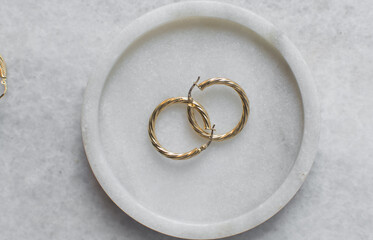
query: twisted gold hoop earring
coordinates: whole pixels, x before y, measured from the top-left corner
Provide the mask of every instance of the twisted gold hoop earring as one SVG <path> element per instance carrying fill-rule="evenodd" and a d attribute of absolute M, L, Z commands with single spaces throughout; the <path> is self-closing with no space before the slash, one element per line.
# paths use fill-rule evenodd
<path fill-rule="evenodd" d="M 187 98 L 183 97 L 177 97 L 175 98 L 170 98 L 164 101 L 157 106 L 153 112 L 149 120 L 148 133 L 153 146 L 163 155 L 169 158 L 176 160 L 183 160 L 188 159 L 197 155 L 208 147 L 211 143 L 214 130 L 214 126 L 210 128 L 211 125 L 210 120 L 206 111 L 199 103 L 195 101 L 191 101 Z M 210 129 L 211 131 L 209 141 L 198 148 L 194 148 L 194 149 L 188 152 L 184 153 L 174 153 L 169 151 L 163 147 L 159 142 L 155 134 L 155 122 L 158 116 L 166 107 L 176 103 L 181 103 L 190 105 L 191 108 L 194 108 L 201 114 L 205 129 Z"/>
<path fill-rule="evenodd" d="M 242 107 L 243 111 L 239 123 L 230 131 L 224 134 L 220 135 L 213 135 L 212 140 L 216 141 L 220 141 L 228 139 L 236 135 L 241 132 L 245 125 L 247 121 L 250 112 L 249 105 L 249 101 L 247 96 L 244 90 L 237 83 L 226 78 L 211 78 L 202 82 L 198 86 L 197 84 L 201 77 L 198 77 L 197 81 L 193 84 L 189 91 L 188 96 L 189 101 L 192 102 L 193 100 L 191 96 L 192 90 L 196 85 L 200 90 L 204 90 L 207 87 L 213 85 L 225 85 L 230 87 L 234 89 L 239 95 L 241 99 L 242 103 Z M 193 107 L 188 105 L 187 111 L 188 115 L 188 119 L 193 128 L 197 133 L 206 138 L 211 138 L 211 134 L 207 133 L 205 130 L 200 127 L 196 121 L 195 116 L 193 111 Z"/>
<path fill-rule="evenodd" d="M 148 133 L 153 146 L 162 154 L 167 157 L 176 160 L 181 160 L 188 159 L 197 155 L 208 147 L 213 140 L 220 141 L 231 138 L 241 132 L 247 122 L 250 110 L 249 107 L 249 101 L 245 92 L 237 83 L 226 78 L 211 78 L 197 85 L 197 84 L 201 77 L 198 77 L 197 81 L 193 83 L 188 93 L 188 97 L 169 98 L 158 105 L 153 112 L 149 120 Z M 208 142 L 200 147 L 185 153 L 173 153 L 162 147 L 155 135 L 155 122 L 158 116 L 167 106 L 176 103 L 182 103 L 187 104 L 188 119 L 194 130 L 203 137 L 208 138 Z M 228 86 L 234 89 L 239 95 L 241 99 L 243 111 L 239 123 L 230 131 L 221 135 L 214 135 L 215 125 L 211 126 L 209 117 L 203 106 L 192 98 L 192 91 L 195 86 L 202 90 L 209 86 L 219 84 Z M 195 108 L 202 117 L 204 129 L 200 127 L 195 118 L 194 111 Z M 211 130 L 211 132 L 207 134 L 206 130 Z"/>
<path fill-rule="evenodd" d="M 7 90 L 7 85 L 6 78 L 7 74 L 5 62 L 0 54 L 0 74 L 1 82 L 0 82 L 3 86 L 4 88 L 3 92 L 0 96 L 0 99 L 6 94 Z"/>

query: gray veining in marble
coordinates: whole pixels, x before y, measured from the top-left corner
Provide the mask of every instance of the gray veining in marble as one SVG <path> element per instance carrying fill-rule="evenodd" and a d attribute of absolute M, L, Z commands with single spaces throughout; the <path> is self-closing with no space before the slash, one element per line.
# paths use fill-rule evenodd
<path fill-rule="evenodd" d="M 80 116 L 84 88 L 95 66 L 99 64 L 100 48 L 118 34 L 127 24 L 148 11 L 171 2 L 167 0 L 161 1 L 112 1 L 104 3 L 100 1 L 40 1 L 36 3 L 18 0 L 12 1 L 0 0 L 0 52 L 8 64 L 9 94 L 0 101 L 0 239 L 175 239 L 155 232 L 139 224 L 126 215 L 108 198 L 95 179 L 87 162 L 81 141 Z M 373 161 L 373 127 L 371 123 L 373 118 L 373 72 L 371 64 L 373 60 L 373 31 L 371 27 L 373 2 L 369 1 L 333 1 L 224 1 L 252 10 L 275 24 L 284 31 L 301 52 L 313 74 L 319 93 L 322 123 L 319 153 L 309 176 L 300 191 L 286 207 L 267 222 L 250 231 L 231 238 L 238 239 L 368 239 L 372 236 L 373 214 Z"/>

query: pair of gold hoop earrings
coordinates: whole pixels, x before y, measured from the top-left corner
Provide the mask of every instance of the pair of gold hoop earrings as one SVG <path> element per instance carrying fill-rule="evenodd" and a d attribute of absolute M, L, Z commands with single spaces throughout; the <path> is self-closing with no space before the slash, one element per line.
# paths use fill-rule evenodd
<path fill-rule="evenodd" d="M 167 99 L 158 105 L 154 110 L 149 119 L 148 131 L 151 142 L 158 152 L 159 152 L 166 157 L 176 160 L 183 160 L 188 159 L 197 155 L 206 149 L 210 145 L 212 141 L 222 141 L 233 137 L 242 131 L 247 121 L 250 112 L 249 105 L 249 101 L 245 92 L 238 83 L 226 78 L 211 78 L 204 81 L 197 85 L 201 77 L 198 77 L 197 81 L 194 82 L 188 93 L 188 97 L 176 97 Z M 185 153 L 174 153 L 164 148 L 159 142 L 155 134 L 155 123 L 159 114 L 168 106 L 177 103 L 187 104 L 187 111 L 189 123 L 198 134 L 203 137 L 209 139 L 208 142 L 197 148 Z M 223 85 L 231 87 L 237 92 L 241 99 L 242 105 L 242 113 L 241 118 L 237 125 L 230 131 L 221 135 L 214 134 L 214 125 L 211 126 L 211 122 L 208 113 L 202 105 L 193 99 L 191 95 L 192 91 L 196 85 L 201 90 L 213 85 Z M 201 115 L 203 122 L 204 128 L 200 127 L 195 118 L 194 109 Z"/>
<path fill-rule="evenodd" d="M 3 85 L 3 92 L 0 96 L 0 99 L 6 94 L 7 90 L 7 85 L 6 78 L 7 74 L 5 62 L 0 54 L 0 71 L 1 85 Z"/>

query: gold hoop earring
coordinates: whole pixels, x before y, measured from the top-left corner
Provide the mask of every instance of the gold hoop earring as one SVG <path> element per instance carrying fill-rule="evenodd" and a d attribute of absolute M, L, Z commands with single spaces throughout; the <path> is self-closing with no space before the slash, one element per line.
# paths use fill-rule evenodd
<path fill-rule="evenodd" d="M 220 141 L 231 138 L 241 132 L 247 122 L 249 114 L 249 101 L 245 92 L 237 83 L 226 78 L 213 78 L 206 80 L 198 85 L 197 84 L 201 77 L 198 77 L 197 81 L 193 83 L 189 91 L 187 99 L 184 97 L 170 98 L 164 101 L 157 106 L 150 117 L 148 127 L 148 133 L 153 146 L 162 154 L 167 157 L 176 160 L 188 159 L 197 155 L 208 147 L 213 140 Z M 208 142 L 200 147 L 185 153 L 174 153 L 162 147 L 155 135 L 155 122 L 158 116 L 167 106 L 176 103 L 180 103 L 187 104 L 188 119 L 194 130 L 203 137 L 208 138 Z M 239 95 L 241 99 L 243 111 L 239 122 L 233 130 L 221 135 L 214 135 L 215 125 L 211 126 L 209 117 L 203 106 L 192 98 L 191 94 L 194 87 L 196 86 L 203 91 L 206 87 L 217 84 L 225 85 L 233 88 Z M 202 117 L 204 129 L 199 126 L 195 118 L 194 111 L 195 108 Z M 210 129 L 210 133 L 205 131 Z"/>
<path fill-rule="evenodd" d="M 0 99 L 6 94 L 7 90 L 7 85 L 6 78 L 7 74 L 5 62 L 0 54 L 0 74 L 1 82 L 0 82 L 4 89 L 3 88 L 3 92 L 0 96 Z"/>
<path fill-rule="evenodd" d="M 197 155 L 204 150 L 210 145 L 214 131 L 214 126 L 210 128 L 211 125 L 209 117 L 205 109 L 199 103 L 195 101 L 191 101 L 187 98 L 183 97 L 178 97 L 174 98 L 170 98 L 164 101 L 157 106 L 153 112 L 149 120 L 148 130 L 149 136 L 153 146 L 163 155 L 169 158 L 176 160 L 183 160 L 188 159 Z M 164 148 L 159 142 L 155 134 L 155 122 L 159 114 L 168 106 L 176 103 L 180 103 L 187 104 L 189 107 L 194 108 L 199 112 L 202 117 L 205 129 L 210 129 L 211 131 L 209 141 L 198 148 L 194 148 L 194 149 L 188 152 L 184 153 L 174 153 Z"/>
<path fill-rule="evenodd" d="M 193 84 L 189 91 L 188 96 L 189 101 L 193 101 L 191 94 L 192 90 L 196 85 L 200 90 L 204 90 L 207 87 L 213 85 L 224 85 L 228 86 L 232 88 L 237 92 L 241 99 L 242 105 L 242 109 L 243 109 L 240 121 L 232 130 L 224 134 L 220 135 L 213 135 L 212 138 L 213 141 L 220 141 L 225 140 L 231 138 L 241 132 L 247 122 L 250 110 L 249 107 L 249 101 L 247 96 L 245 92 L 239 84 L 226 78 L 211 78 L 202 82 L 198 86 L 197 84 L 200 78 L 198 77 L 197 81 Z M 194 130 L 203 137 L 207 138 L 211 138 L 211 134 L 207 133 L 205 130 L 200 127 L 196 121 L 194 113 L 192 107 L 188 105 L 187 111 L 188 115 L 188 119 Z"/>

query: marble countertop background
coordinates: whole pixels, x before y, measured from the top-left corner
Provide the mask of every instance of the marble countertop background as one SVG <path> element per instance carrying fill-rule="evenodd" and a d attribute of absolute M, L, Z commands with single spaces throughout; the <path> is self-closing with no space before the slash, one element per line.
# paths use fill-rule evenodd
<path fill-rule="evenodd" d="M 151 10 L 172 2 L 168 0 L 146 1 L 46 1 L 0 0 L 0 51 L 8 66 L 9 93 L 0 102 L 0 239 L 129 239 L 133 240 L 158 239 L 175 239 L 148 229 L 130 218 L 115 205 L 101 188 L 92 173 L 85 155 L 81 139 L 80 120 L 84 89 L 95 67 L 100 64 L 101 49 L 131 21 Z M 302 188 L 291 202 L 281 211 L 268 221 L 254 229 L 229 239 L 239 240 L 248 239 L 371 239 L 373 235 L 373 117 L 373 28 L 372 1 L 335 0 L 329 1 L 289 1 L 285 0 L 243 1 L 223 1 L 249 9 L 262 16 L 282 29 L 299 49 L 312 71 L 320 99 L 322 123 L 319 151 L 311 172 Z"/>

